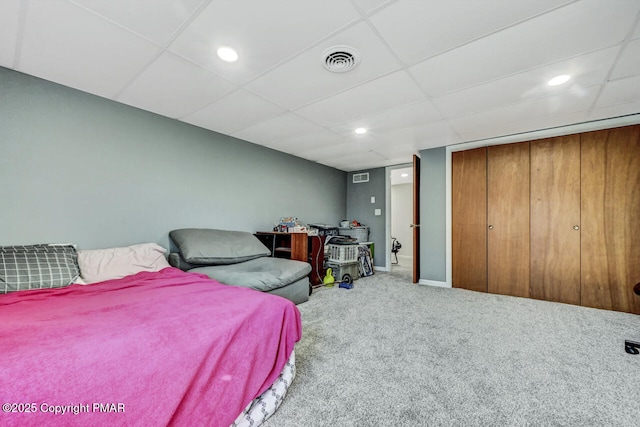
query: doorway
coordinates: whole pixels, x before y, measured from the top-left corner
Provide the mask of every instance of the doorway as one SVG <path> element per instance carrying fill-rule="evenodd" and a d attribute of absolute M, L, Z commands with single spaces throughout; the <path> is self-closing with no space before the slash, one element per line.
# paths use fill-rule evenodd
<path fill-rule="evenodd" d="M 413 165 L 401 165 L 388 169 L 389 197 L 390 202 L 388 223 L 389 253 L 389 271 L 393 274 L 411 281 L 413 274 L 413 230 L 410 226 L 413 222 Z"/>

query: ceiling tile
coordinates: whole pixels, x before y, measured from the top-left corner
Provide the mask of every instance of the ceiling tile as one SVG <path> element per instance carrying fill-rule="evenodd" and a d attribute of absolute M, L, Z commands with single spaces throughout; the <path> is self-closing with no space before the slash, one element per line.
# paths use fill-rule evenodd
<path fill-rule="evenodd" d="M 631 102 L 595 108 L 588 116 L 588 120 L 598 120 L 619 117 L 633 115 L 637 115 L 640 110 L 640 99 Z"/>
<path fill-rule="evenodd" d="M 173 118 L 178 118 L 190 113 L 204 106 L 223 95 L 232 91 L 238 87 L 211 72 L 172 53 L 166 52 L 157 59 L 126 88 L 118 98 L 118 101 Z"/>
<path fill-rule="evenodd" d="M 351 159 L 358 155 L 371 151 L 371 149 L 358 141 L 348 140 L 343 140 L 339 144 L 335 144 L 325 147 L 325 150 L 317 153 L 317 160 L 326 161 L 333 158 L 336 162 L 341 162 L 345 158 Z"/>
<path fill-rule="evenodd" d="M 624 50 L 615 67 L 611 76 L 611 79 L 616 79 L 623 78 L 640 74 L 640 39 L 637 39 L 628 43 Z"/>
<path fill-rule="evenodd" d="M 614 47 L 527 71 L 475 86 L 434 99 L 434 102 L 446 116 L 460 116 L 483 110 L 517 103 L 527 99 L 552 96 L 561 93 L 581 97 L 585 88 L 603 83 L 618 53 L 620 48 Z M 572 77 L 570 81 L 564 85 L 552 87 L 547 85 L 548 80 L 560 74 L 568 74 Z"/>
<path fill-rule="evenodd" d="M 233 136 L 248 141 L 261 143 L 267 145 L 275 143 L 280 140 L 308 134 L 320 132 L 323 128 L 302 117 L 292 113 L 287 113 L 264 121 L 252 126 L 233 133 Z"/>
<path fill-rule="evenodd" d="M 397 157 L 401 155 L 405 155 L 417 152 L 418 150 L 415 144 L 411 143 L 401 144 L 393 144 L 385 143 L 378 141 L 375 143 L 370 143 L 366 145 L 367 149 L 372 150 L 386 157 Z"/>
<path fill-rule="evenodd" d="M 386 159 L 387 158 L 380 154 L 370 150 L 365 150 L 352 154 L 339 156 L 324 160 L 319 160 L 318 163 L 338 168 L 339 169 L 348 171 L 365 169 L 373 167 Z"/>
<path fill-rule="evenodd" d="M 476 141 L 503 136 L 512 136 L 522 134 L 522 141 L 532 138 L 527 133 L 538 130 L 558 128 L 566 125 L 582 123 L 588 120 L 589 112 L 585 111 L 574 112 L 565 114 L 560 114 L 541 117 L 536 117 L 531 120 L 526 119 L 517 121 L 501 123 L 495 127 L 475 128 L 468 133 L 462 134 L 463 141 Z"/>
<path fill-rule="evenodd" d="M 369 134 L 383 133 L 393 129 L 401 128 L 438 121 L 443 118 L 441 114 L 431 100 L 425 100 L 379 113 L 353 120 L 331 129 L 337 132 L 347 135 L 352 135 L 355 128 L 359 127 L 363 127 L 367 128 Z"/>
<path fill-rule="evenodd" d="M 369 13 L 380 7 L 384 5 L 387 5 L 397 0 L 355 0 L 358 5 L 367 13 Z"/>
<path fill-rule="evenodd" d="M 637 76 L 608 82 L 605 86 L 600 95 L 595 106 L 596 108 L 600 108 L 634 102 L 640 100 L 640 76 Z"/>
<path fill-rule="evenodd" d="M 3 0 L 2 5 L 2 12 L 0 15 L 0 66 L 12 68 L 14 64 L 16 41 L 19 28 L 21 4 L 24 2 L 21 0 Z"/>
<path fill-rule="evenodd" d="M 399 1 L 371 16 L 371 21 L 403 61 L 408 65 L 412 65 L 420 61 L 498 30 L 567 2 L 567 0 L 546 0 L 515 2 L 508 0 L 474 1 L 461 0 L 450 0 L 446 1 Z"/>
<path fill-rule="evenodd" d="M 306 134 L 293 137 L 279 139 L 270 141 L 267 145 L 271 148 L 298 156 L 302 152 L 306 152 L 320 148 L 324 148 L 328 154 L 332 150 L 327 148 L 341 143 L 344 140 L 340 136 L 327 131 L 322 132 L 311 134 Z M 324 138 L 324 143 L 320 141 Z"/>
<path fill-rule="evenodd" d="M 58 1 L 39 1 L 28 3 L 22 49 L 17 69 L 21 71 L 97 95 L 111 98 L 158 53 L 158 47 L 150 42 L 86 10 L 68 2 Z"/>
<path fill-rule="evenodd" d="M 284 109 L 244 89 L 241 89 L 219 99 L 203 108 L 183 118 L 182 121 L 222 133 L 231 134 L 242 129 L 253 125 L 280 114 L 284 112 Z"/>
<path fill-rule="evenodd" d="M 586 0 L 563 7 L 552 14 L 546 14 L 481 39 L 423 62 L 411 68 L 410 71 L 428 94 L 434 97 L 477 84 L 528 69 L 555 62 L 581 54 L 609 47 L 621 43 L 628 32 L 640 7 L 640 3 L 633 1 L 616 2 L 616 8 L 610 7 L 609 3 L 595 0 Z"/>
<path fill-rule="evenodd" d="M 176 31 L 196 10 L 203 0 L 174 0 L 168 1 L 146 0 L 124 1 L 84 0 L 72 0 L 73 2 L 82 6 L 157 43 L 163 45 L 169 41 Z"/>
<path fill-rule="evenodd" d="M 447 120 L 420 125 L 412 126 L 400 129 L 396 129 L 386 133 L 378 135 L 370 139 L 363 139 L 362 144 L 383 154 L 389 157 L 393 156 L 395 151 L 399 149 L 408 149 L 415 152 L 422 147 L 428 147 L 450 145 L 460 142 L 460 139 Z"/>
<path fill-rule="evenodd" d="M 493 128 L 497 135 L 504 135 L 502 128 L 512 123 L 532 120 L 575 113 L 589 110 L 598 92 L 599 87 L 586 88 L 580 97 L 564 93 L 559 95 L 528 100 L 520 103 L 481 112 L 469 115 L 451 119 L 452 126 L 456 132 L 462 136 L 476 130 L 486 128 Z"/>
<path fill-rule="evenodd" d="M 331 127 L 403 105 L 415 102 L 423 98 L 422 93 L 410 77 L 402 70 L 356 87 L 297 110 L 299 114 L 325 126 Z"/>
<path fill-rule="evenodd" d="M 348 88 L 396 70 L 400 69 L 400 65 L 386 47 L 372 31 L 368 25 L 363 22 L 352 27 L 321 43 L 315 47 L 306 51 L 253 81 L 248 86 L 251 90 L 266 97 L 290 109 L 294 109 L 326 97 Z M 351 71 L 344 73 L 336 73 L 330 72 L 324 68 L 322 58 L 323 50 L 338 45 L 345 45 L 355 48 L 361 55 L 361 63 Z"/>
<path fill-rule="evenodd" d="M 320 2 L 306 2 L 279 0 L 253 2 L 249 5 L 242 1 L 218 0 L 211 3 L 183 32 L 175 41 L 170 48 L 232 81 L 239 83 L 245 83 L 315 42 L 359 18 L 357 12 L 350 3 L 340 0 L 327 0 Z M 239 57 L 238 61 L 233 63 L 225 63 L 217 58 L 215 52 L 219 46 L 231 46 L 238 51 Z"/>
<path fill-rule="evenodd" d="M 344 156 L 355 154 L 365 151 L 369 151 L 370 149 L 357 140 L 348 139 L 339 135 L 332 134 L 338 137 L 329 141 L 328 137 L 326 140 L 319 140 L 313 147 L 309 146 L 302 150 L 298 150 L 294 154 L 307 159 L 315 161 L 328 161 L 332 159 L 338 159 Z"/>
<path fill-rule="evenodd" d="M 323 130 L 323 131 L 311 134 L 300 135 L 292 138 L 283 138 L 280 145 L 289 147 L 288 152 L 289 152 L 295 155 L 307 154 L 317 150 L 319 155 L 322 152 L 332 152 L 332 147 L 346 142 L 346 140 L 343 136 L 327 130 Z"/>
<path fill-rule="evenodd" d="M 397 152 L 398 157 L 391 158 L 386 160 L 379 165 L 381 166 L 393 166 L 393 167 L 404 164 L 411 163 L 413 158 L 414 154 L 418 155 L 420 150 L 416 151 Z"/>

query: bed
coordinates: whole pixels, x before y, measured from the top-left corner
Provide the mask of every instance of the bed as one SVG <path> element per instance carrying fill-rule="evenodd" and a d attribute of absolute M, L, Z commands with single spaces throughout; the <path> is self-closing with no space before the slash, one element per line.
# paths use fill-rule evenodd
<path fill-rule="evenodd" d="M 0 398 L 3 404 L 0 424 L 9 426 L 44 425 L 208 425 L 212 426 L 257 425 L 277 408 L 295 374 L 294 346 L 301 336 L 300 315 L 295 305 L 286 299 L 245 288 L 223 285 L 201 274 L 186 272 L 161 265 L 122 277 L 98 282 L 37 289 L 11 289 L 0 295 L 0 344 L 3 368 L 0 372 Z M 0 282 L 7 283 L 9 257 L 0 249 Z"/>

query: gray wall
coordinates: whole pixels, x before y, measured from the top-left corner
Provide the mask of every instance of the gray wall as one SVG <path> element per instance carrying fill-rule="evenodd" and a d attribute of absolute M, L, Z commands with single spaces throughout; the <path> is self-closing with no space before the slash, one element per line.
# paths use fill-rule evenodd
<path fill-rule="evenodd" d="M 297 216 L 302 222 L 336 224 L 346 216 L 346 173 L 341 171 L 186 124 L 0 67 L 0 245 L 46 242 L 72 242 L 85 249 L 120 246 L 144 242 L 156 242 L 168 248 L 168 230 L 184 227 L 208 227 L 251 231 L 270 230 L 281 216 Z"/>
<path fill-rule="evenodd" d="M 421 225 L 420 238 L 420 278 L 433 281 L 446 282 L 446 147 L 439 147 L 420 151 L 421 163 L 420 186 L 420 220 Z"/>
<path fill-rule="evenodd" d="M 347 211 L 345 219 L 352 220 L 356 220 L 365 225 L 370 226 L 370 231 L 369 240 L 375 243 L 374 258 L 374 265 L 381 267 L 386 266 L 385 231 L 385 223 L 386 189 L 385 185 L 386 181 L 386 172 L 384 167 L 374 169 L 348 173 L 347 180 Z M 352 179 L 353 173 L 369 172 L 369 182 L 353 184 Z M 381 216 L 374 216 L 374 209 L 381 209 Z M 375 203 L 371 203 L 371 196 L 375 197 Z"/>

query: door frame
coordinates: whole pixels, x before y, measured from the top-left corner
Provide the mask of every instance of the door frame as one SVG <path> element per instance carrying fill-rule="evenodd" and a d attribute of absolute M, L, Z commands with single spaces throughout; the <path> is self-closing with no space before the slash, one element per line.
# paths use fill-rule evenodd
<path fill-rule="evenodd" d="M 413 284 L 420 282 L 420 200 L 420 187 L 421 165 L 421 157 L 415 153 L 412 158 L 413 172 L 412 205 L 413 203 L 412 215 L 413 217 L 411 226 L 412 228 L 413 242 L 412 277 Z"/>
<path fill-rule="evenodd" d="M 391 170 L 398 169 L 413 168 L 413 162 L 401 164 L 385 167 L 385 201 L 386 199 L 385 208 L 385 254 L 386 252 L 384 271 L 391 271 L 391 194 Z"/>
<path fill-rule="evenodd" d="M 446 177 L 445 181 L 446 232 L 446 287 L 452 288 L 452 196 L 451 192 L 452 152 L 465 150 L 487 146 L 521 142 L 573 134 L 637 124 L 640 124 L 640 113 L 631 115 L 559 127 L 551 128 L 535 131 L 510 135 L 499 137 L 473 141 L 468 143 L 446 146 L 445 165 Z"/>

